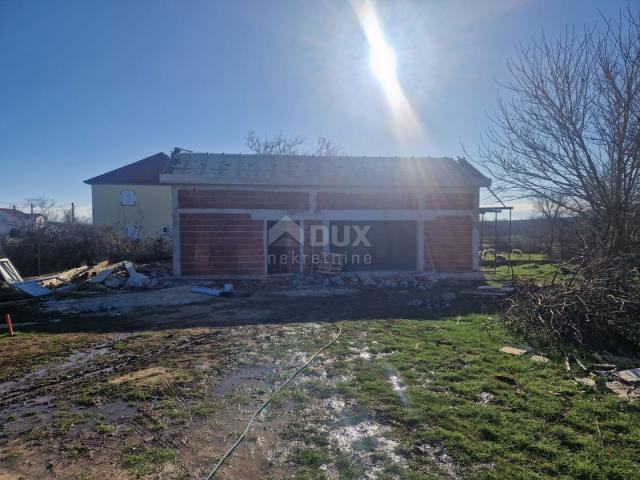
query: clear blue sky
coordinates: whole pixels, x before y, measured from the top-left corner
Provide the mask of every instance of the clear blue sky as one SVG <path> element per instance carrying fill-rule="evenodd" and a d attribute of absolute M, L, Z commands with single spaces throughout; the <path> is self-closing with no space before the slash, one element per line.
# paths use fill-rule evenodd
<path fill-rule="evenodd" d="M 198 151 L 245 152 L 244 138 L 251 127 L 261 134 L 285 133 L 306 135 L 311 141 L 321 134 L 338 144 L 347 155 L 462 155 L 461 141 L 473 152 L 496 102 L 497 80 L 507 80 L 506 62 L 518 42 L 527 42 L 542 31 L 554 37 L 567 26 L 590 24 L 599 19 L 599 11 L 612 16 L 626 3 L 610 1 L 400 1 L 375 3 L 388 42 L 398 57 L 398 77 L 424 131 L 425 140 L 402 146 L 393 131 L 385 96 L 369 69 L 366 39 L 349 2 L 309 1 L 90 0 L 72 1 L 0 0 L 0 206 L 22 202 L 25 197 L 46 195 L 65 205 L 74 200 L 82 212 L 89 212 L 90 188 L 81 181 L 157 152 L 179 146 Z"/>

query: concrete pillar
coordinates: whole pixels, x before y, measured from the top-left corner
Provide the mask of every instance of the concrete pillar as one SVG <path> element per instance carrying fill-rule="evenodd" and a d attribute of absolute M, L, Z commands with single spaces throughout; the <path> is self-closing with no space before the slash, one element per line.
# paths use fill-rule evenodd
<path fill-rule="evenodd" d="M 425 224 L 424 220 L 418 220 L 416 223 L 416 268 L 418 271 L 423 272 L 425 268 L 425 258 L 424 254 L 425 246 Z"/>

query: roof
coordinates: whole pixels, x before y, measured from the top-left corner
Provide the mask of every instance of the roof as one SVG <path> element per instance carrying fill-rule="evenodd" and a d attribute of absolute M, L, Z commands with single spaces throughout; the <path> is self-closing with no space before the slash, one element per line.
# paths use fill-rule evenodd
<path fill-rule="evenodd" d="M 31 214 L 23 212 L 19 210 L 12 208 L 0 208 L 0 213 L 8 214 L 11 215 L 22 218 L 30 216 Z"/>
<path fill-rule="evenodd" d="M 435 158 L 393 157 L 313 156 L 290 156 L 238 154 L 196 153 L 177 149 L 160 176 L 160 183 L 169 184 L 261 185 L 280 186 L 358 186 L 413 187 L 435 186 L 440 187 L 489 186 L 491 181 L 463 159 L 456 160 L 446 157 Z"/>
<path fill-rule="evenodd" d="M 159 185 L 159 173 L 165 168 L 170 159 L 170 157 L 164 153 L 160 152 L 130 164 L 89 179 L 83 182 L 90 185 L 98 184 L 117 185 L 125 184 L 142 185 Z"/>

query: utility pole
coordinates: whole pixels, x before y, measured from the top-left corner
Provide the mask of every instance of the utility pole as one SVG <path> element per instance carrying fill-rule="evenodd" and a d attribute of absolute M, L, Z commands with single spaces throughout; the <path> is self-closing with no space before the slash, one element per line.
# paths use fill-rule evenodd
<path fill-rule="evenodd" d="M 75 224 L 75 206 L 73 201 L 71 204 L 71 223 L 74 224 Z"/>

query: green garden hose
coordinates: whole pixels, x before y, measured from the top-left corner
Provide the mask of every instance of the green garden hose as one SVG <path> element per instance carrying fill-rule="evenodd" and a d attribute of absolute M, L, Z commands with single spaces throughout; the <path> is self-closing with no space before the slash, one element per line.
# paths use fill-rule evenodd
<path fill-rule="evenodd" d="M 304 364 L 300 367 L 281 385 L 273 393 L 255 412 L 249 421 L 246 427 L 236 441 L 223 456 L 205 478 L 205 480 L 211 480 L 226 460 L 242 441 L 248 432 L 253 422 L 261 412 L 283 388 L 287 386 L 301 371 L 314 361 L 315 358 L 322 352 L 338 340 L 342 332 L 341 328 L 338 328 L 338 334 L 329 342 L 322 347 Z"/>

